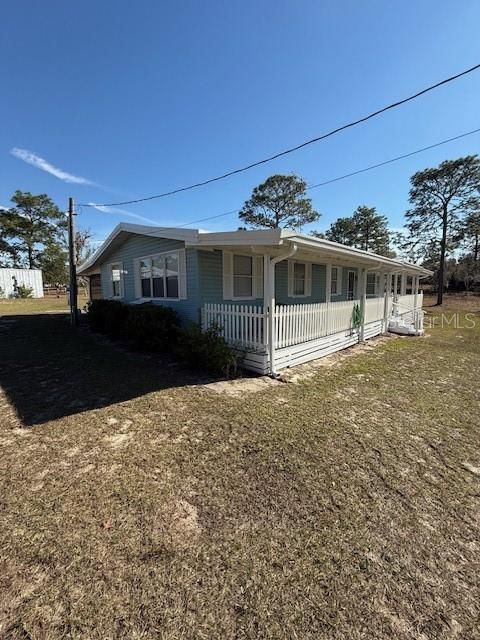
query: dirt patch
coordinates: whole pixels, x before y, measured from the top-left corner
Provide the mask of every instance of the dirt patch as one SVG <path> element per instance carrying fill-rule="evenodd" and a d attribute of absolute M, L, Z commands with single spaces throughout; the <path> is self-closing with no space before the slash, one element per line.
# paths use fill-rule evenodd
<path fill-rule="evenodd" d="M 117 433 L 112 435 L 104 437 L 106 441 L 112 448 L 117 448 L 125 446 L 132 438 L 132 434 L 126 433 Z"/>
<path fill-rule="evenodd" d="M 232 380 L 220 381 L 199 385 L 199 388 L 219 394 L 223 394 L 234 397 L 240 397 L 244 394 L 256 393 L 264 391 L 270 388 L 278 389 L 279 385 L 279 381 L 266 376 L 261 376 L 257 377 L 248 377 Z"/>
<path fill-rule="evenodd" d="M 152 528 L 152 540 L 155 545 L 160 545 L 172 550 L 180 550 L 190 547 L 195 544 L 201 533 L 201 527 L 199 521 L 197 508 L 189 502 L 183 499 L 180 499 L 169 502 L 159 509 Z"/>

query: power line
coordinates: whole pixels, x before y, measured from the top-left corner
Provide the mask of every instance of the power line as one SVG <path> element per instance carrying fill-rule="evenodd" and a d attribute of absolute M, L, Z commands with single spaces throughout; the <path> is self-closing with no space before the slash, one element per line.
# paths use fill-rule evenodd
<path fill-rule="evenodd" d="M 439 142 L 416 150 L 390 159 L 340 176 L 307 187 L 307 189 L 312 189 L 339 181 L 386 165 L 397 161 L 440 146 L 476 133 L 480 132 L 480 128 L 476 129 Z"/>
<path fill-rule="evenodd" d="M 429 86 L 418 92 L 400 100 L 390 104 L 373 112 L 368 115 L 341 126 L 317 137 L 258 161 L 207 180 L 159 194 L 132 200 L 113 203 L 107 203 L 96 206 L 119 206 L 138 203 L 161 198 L 197 188 L 226 178 L 246 171 L 257 166 L 264 164 L 318 142 L 323 140 L 349 128 L 354 127 L 375 117 L 387 111 L 395 108 L 413 100 L 437 88 L 479 69 L 480 64 L 477 64 L 461 72 Z M 82 206 L 92 206 L 87 203 Z"/>
<path fill-rule="evenodd" d="M 346 174 L 315 184 L 307 186 L 307 190 L 311 190 L 323 186 L 366 172 L 415 155 L 420 153 L 443 145 L 448 143 L 480 132 L 480 128 L 478 128 L 458 135 L 404 154 L 395 157 Z M 193 221 L 180 226 L 183 227 L 208 220 L 238 213 L 241 209 L 231 211 L 220 214 L 201 220 Z"/>
<path fill-rule="evenodd" d="M 478 128 L 458 135 L 418 149 L 414 151 L 404 154 L 389 159 L 366 167 L 322 182 L 307 186 L 307 190 L 313 189 L 343 180 L 348 178 L 389 164 L 415 155 L 420 153 L 443 145 L 448 143 L 480 132 L 480 128 Z M 179 225 L 175 228 L 183 228 L 195 224 L 239 213 L 241 209 L 237 209 L 195 220 Z M 170 228 L 168 227 L 158 227 L 158 230 Z M 81 207 L 87 205 L 78 205 L 77 210 Z"/>

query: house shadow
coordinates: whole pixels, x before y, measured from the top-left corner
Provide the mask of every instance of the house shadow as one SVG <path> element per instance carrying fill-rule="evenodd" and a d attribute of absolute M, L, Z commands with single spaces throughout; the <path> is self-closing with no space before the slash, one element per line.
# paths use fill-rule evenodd
<path fill-rule="evenodd" d="M 14 407 L 24 426 L 33 426 L 52 420 L 125 401 L 162 389 L 208 382 L 212 380 L 185 369 L 167 357 L 131 353 L 120 348 L 99 336 L 93 335 L 85 328 L 71 328 L 67 314 L 47 314 L 41 315 L 8 316 L 0 318 L 0 384 L 9 401 Z"/>

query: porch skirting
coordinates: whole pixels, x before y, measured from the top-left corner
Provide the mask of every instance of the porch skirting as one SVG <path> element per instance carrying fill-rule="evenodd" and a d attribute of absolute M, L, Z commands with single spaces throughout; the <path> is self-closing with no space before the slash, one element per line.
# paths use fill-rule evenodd
<path fill-rule="evenodd" d="M 347 330 L 335 333 L 321 338 L 275 350 L 275 369 L 279 370 L 308 362 L 323 357 L 352 346 L 359 343 L 359 332 Z M 245 354 L 242 363 L 244 368 L 262 375 L 267 375 L 270 371 L 269 355 L 265 352 L 238 352 Z M 365 325 L 364 339 L 369 339 L 383 333 L 383 321 L 376 321 Z"/>

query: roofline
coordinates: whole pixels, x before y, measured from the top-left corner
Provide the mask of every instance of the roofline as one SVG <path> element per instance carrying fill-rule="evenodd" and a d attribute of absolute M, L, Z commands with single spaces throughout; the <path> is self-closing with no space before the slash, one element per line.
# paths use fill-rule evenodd
<path fill-rule="evenodd" d="M 153 237 L 159 237 L 185 241 L 195 241 L 199 233 L 198 229 L 184 229 L 172 227 L 162 227 L 124 223 L 119 223 L 113 230 L 98 249 L 81 265 L 77 269 L 78 274 L 83 273 L 93 267 L 107 250 L 113 241 L 122 233 L 128 233 Z"/>
<path fill-rule="evenodd" d="M 369 262 L 381 263 L 383 265 L 392 267 L 396 270 L 413 270 L 424 274 L 425 276 L 433 274 L 433 271 L 427 269 L 419 265 L 391 258 L 331 241 L 313 236 L 309 236 L 285 230 L 282 230 L 282 238 L 294 241 L 300 245 L 321 249 L 342 255 L 355 256 Z"/>
<path fill-rule="evenodd" d="M 125 233 L 173 239 L 184 241 L 186 247 L 239 246 L 253 246 L 257 245 L 270 246 L 277 246 L 294 242 L 301 247 L 319 250 L 345 257 L 356 257 L 360 261 L 373 266 L 386 266 L 392 271 L 410 271 L 427 276 L 432 275 L 433 272 L 421 266 L 387 257 L 313 236 L 302 234 L 284 229 L 239 230 L 235 231 L 209 232 L 200 231 L 196 229 L 184 229 L 172 227 L 161 227 L 123 223 L 119 223 L 93 255 L 82 265 L 78 269 L 79 274 L 84 273 L 93 267 L 107 251 L 111 244 L 121 233 Z"/>

